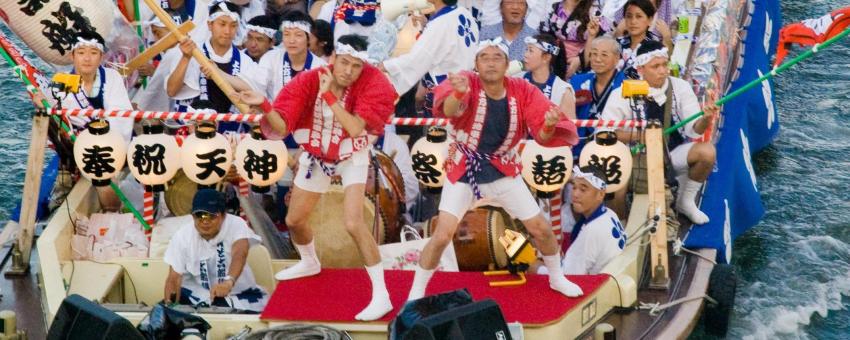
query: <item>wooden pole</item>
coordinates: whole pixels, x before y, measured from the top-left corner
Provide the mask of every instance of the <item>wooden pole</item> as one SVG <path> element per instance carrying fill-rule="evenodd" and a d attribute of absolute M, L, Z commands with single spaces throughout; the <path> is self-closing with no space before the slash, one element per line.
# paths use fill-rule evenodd
<path fill-rule="evenodd" d="M 664 172 L 664 151 L 661 124 L 657 121 L 651 121 L 648 125 L 645 134 L 648 182 L 648 192 L 649 206 L 648 217 L 652 219 L 656 214 L 660 217 L 656 226 L 656 231 L 650 236 L 651 278 L 649 286 L 653 289 L 669 289 L 667 238 L 666 194 Z"/>
<path fill-rule="evenodd" d="M 24 185 L 22 195 L 22 202 L 19 220 L 20 230 L 16 245 L 17 249 L 13 254 L 12 267 L 4 274 L 9 275 L 25 275 L 28 271 L 34 233 L 36 213 L 44 164 L 44 158 L 49 122 L 49 116 L 42 114 L 38 114 L 33 117 L 31 134 Z"/>
<path fill-rule="evenodd" d="M 124 66 L 116 69 L 125 77 L 130 75 L 137 69 L 162 52 L 171 48 L 179 42 L 177 37 L 173 33 L 169 33 L 149 48 L 125 64 Z M 183 33 L 187 34 L 196 27 L 192 21 L 188 21 L 180 25 L 178 29 Z"/>
<path fill-rule="evenodd" d="M 177 39 L 179 41 L 183 41 L 187 36 L 181 32 L 176 24 L 170 16 L 157 4 L 152 0 L 144 0 L 147 5 Z M 217 72 L 212 72 L 211 79 L 227 96 L 230 101 L 243 113 L 250 113 L 250 107 L 244 103 L 241 103 L 238 99 L 234 97 L 236 93 L 230 84 Z M 200 49 L 196 48 L 192 52 L 194 59 L 203 67 L 213 70 L 219 70 L 203 53 Z"/>

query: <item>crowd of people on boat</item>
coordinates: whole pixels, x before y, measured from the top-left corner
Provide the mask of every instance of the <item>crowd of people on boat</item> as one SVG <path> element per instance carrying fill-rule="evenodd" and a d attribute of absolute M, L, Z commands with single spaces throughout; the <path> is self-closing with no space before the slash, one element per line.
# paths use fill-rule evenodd
<path fill-rule="evenodd" d="M 447 175 L 437 207 L 437 223 L 418 263 L 408 300 L 422 298 L 444 250 L 451 244 L 459 222 L 476 201 L 484 197 L 521 221 L 541 255 L 538 273 L 549 275 L 550 288 L 571 298 L 583 295 L 582 290 L 564 275 L 596 274 L 625 248 L 626 187 L 609 196 L 605 172 L 597 166 L 576 167 L 569 185 L 562 191 L 561 240 L 552 232 L 552 217 L 545 213 L 521 177 L 516 145 L 529 138 L 544 146 L 571 145 L 576 158 L 600 129 L 575 127 L 574 119 L 656 119 L 668 127 L 704 109 L 705 115 L 684 125 L 665 139 L 670 165 L 679 183 L 677 210 L 697 225 L 709 222 L 696 204 L 696 195 L 714 167 L 714 146 L 698 141 L 719 112 L 713 104 L 702 106 L 689 83 L 670 74 L 669 61 L 683 0 L 428 0 L 432 9 L 407 13 L 391 20 L 381 15 L 379 0 L 213 0 L 158 0 L 174 23 L 193 21 L 196 28 L 184 39 L 138 70 L 147 83 L 129 92 L 121 75 L 102 62 L 106 41 L 95 32 L 78 33 L 72 53 L 74 72 L 82 77 L 82 91 L 63 100 L 63 108 L 134 109 L 153 111 L 195 111 L 238 112 L 233 99 L 264 115 L 259 125 L 265 137 L 301 150 L 292 168 L 294 175 L 275 189 L 283 207 L 284 193 L 288 202 L 280 216 L 301 259 L 275 275 L 276 280 L 286 281 L 320 273 L 321 267 L 308 218 L 334 178 L 339 176 L 345 195 L 343 226 L 356 243 L 372 285 L 372 299 L 357 316 L 357 320 L 377 320 L 392 310 L 377 243 L 362 220 L 370 149 L 390 150 L 404 178 L 407 220 L 415 223 L 432 216 L 413 216 L 420 188 L 410 161 L 409 145 L 398 134 L 423 135 L 421 130 L 386 125 L 390 117 L 443 117 L 451 120 L 453 141 L 445 169 Z M 202 189 L 193 197 L 192 220 L 174 236 L 163 260 L 172 267 L 165 283 L 165 300 L 195 305 L 225 305 L 260 312 L 268 294 L 257 285 L 246 263 L 248 248 L 260 240 L 240 217 L 226 212 L 226 197 L 212 189 Z M 627 79 L 642 79 L 650 85 L 645 110 L 633 111 L 633 103 L 623 97 L 621 85 Z M 169 34 L 166 23 L 147 8 L 140 8 L 148 45 Z M 109 118 L 110 124 L 130 142 L 135 122 L 126 118 Z M 643 141 L 641 129 L 616 129 L 618 139 L 630 146 Z M 119 202 L 107 187 L 97 189 L 104 210 L 118 210 Z M 218 123 L 219 133 L 248 132 L 251 126 L 236 122 Z M 216 65 L 206 68 L 192 56 L 197 48 Z M 215 72 L 236 91 L 228 94 L 211 79 Z M 624 3 L 612 13 L 603 13 L 609 2 Z M 87 119 L 71 119 L 75 129 L 84 129 Z M 412 27 L 415 40 L 407 42 L 402 35 Z M 185 121 L 161 122 L 178 130 Z"/>

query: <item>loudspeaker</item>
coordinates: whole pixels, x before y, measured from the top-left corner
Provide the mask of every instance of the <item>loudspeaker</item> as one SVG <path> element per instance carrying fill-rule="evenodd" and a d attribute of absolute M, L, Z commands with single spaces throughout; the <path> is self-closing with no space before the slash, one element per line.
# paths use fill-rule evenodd
<path fill-rule="evenodd" d="M 440 340 L 444 339 L 459 340 L 508 340 L 512 339 L 502 312 L 494 300 L 488 299 L 452 309 L 418 321 L 405 336 L 403 340 Z"/>
<path fill-rule="evenodd" d="M 389 21 L 394 21 L 399 16 L 406 13 L 430 8 L 433 5 L 426 0 L 394 0 L 386 1 L 387 0 L 381 2 L 381 11 L 385 19 Z"/>
<path fill-rule="evenodd" d="M 52 323 L 47 335 L 47 340 L 72 339 L 102 339 L 143 340 L 145 339 L 128 320 L 115 313 L 96 304 L 77 294 L 73 294 L 67 297 L 62 303 Z"/>

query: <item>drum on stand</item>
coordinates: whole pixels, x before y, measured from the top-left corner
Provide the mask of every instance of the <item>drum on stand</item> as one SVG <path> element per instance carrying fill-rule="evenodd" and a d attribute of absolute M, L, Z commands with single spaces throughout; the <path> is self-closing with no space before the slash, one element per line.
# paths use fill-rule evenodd
<path fill-rule="evenodd" d="M 400 172 L 390 157 L 375 149 L 375 161 L 370 163 L 370 167 L 366 185 L 366 200 L 364 201 L 363 216 L 365 226 L 371 230 L 374 237 L 378 244 L 398 242 L 402 222 L 401 215 L 404 210 L 403 196 L 404 192 L 403 181 Z M 364 266 L 358 248 L 344 227 L 344 193 L 338 179 L 335 179 L 328 192 L 322 195 L 309 219 L 309 224 L 313 231 L 317 254 L 324 268 L 351 268 Z M 381 180 L 375 182 L 375 163 L 377 162 Z M 376 215 L 376 201 L 379 210 Z"/>
<path fill-rule="evenodd" d="M 503 235 L 506 229 L 519 231 L 523 228 L 515 223 L 503 208 L 488 205 L 470 209 L 459 222 L 453 240 L 453 244 L 458 262 L 458 266 L 461 271 L 485 271 L 505 268 L 508 263 L 508 258 L 504 247 L 499 243 L 498 238 Z M 430 237 L 439 216 L 435 216 L 428 221 L 423 229 L 426 237 Z"/>

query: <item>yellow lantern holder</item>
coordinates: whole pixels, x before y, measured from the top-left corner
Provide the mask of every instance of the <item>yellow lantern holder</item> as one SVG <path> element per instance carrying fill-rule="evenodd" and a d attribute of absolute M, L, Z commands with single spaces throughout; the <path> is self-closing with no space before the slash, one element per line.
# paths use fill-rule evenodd
<path fill-rule="evenodd" d="M 519 277 L 511 280 L 492 281 L 488 283 L 491 287 L 512 286 L 524 285 L 527 282 L 525 274 L 529 267 L 537 258 L 535 249 L 525 235 L 508 229 L 509 230 L 505 230 L 505 235 L 499 238 L 499 241 L 506 250 L 509 258 L 507 270 L 487 271 L 483 272 L 485 276 L 512 275 Z"/>

